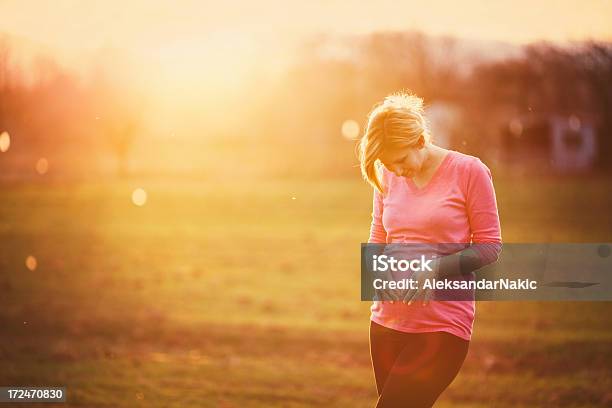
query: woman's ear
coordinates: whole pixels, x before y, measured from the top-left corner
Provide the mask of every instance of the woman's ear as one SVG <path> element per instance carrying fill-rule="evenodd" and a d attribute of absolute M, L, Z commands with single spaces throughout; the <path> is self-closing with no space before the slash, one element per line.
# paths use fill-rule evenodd
<path fill-rule="evenodd" d="M 422 149 L 425 145 L 425 139 L 423 135 L 420 135 L 418 140 L 417 141 L 416 146 L 418 149 Z"/>

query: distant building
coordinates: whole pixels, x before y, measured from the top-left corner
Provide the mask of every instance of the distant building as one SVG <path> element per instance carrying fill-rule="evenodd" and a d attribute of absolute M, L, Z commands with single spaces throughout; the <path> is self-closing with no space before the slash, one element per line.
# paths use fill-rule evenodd
<path fill-rule="evenodd" d="M 597 136 L 594 122 L 586 117 L 553 115 L 544 115 L 536 116 L 530 115 L 516 117 L 508 121 L 502 130 L 502 145 L 503 149 L 502 160 L 508 165 L 527 169 L 534 168 L 551 170 L 557 172 L 583 172 L 592 170 L 596 163 L 598 150 Z"/>

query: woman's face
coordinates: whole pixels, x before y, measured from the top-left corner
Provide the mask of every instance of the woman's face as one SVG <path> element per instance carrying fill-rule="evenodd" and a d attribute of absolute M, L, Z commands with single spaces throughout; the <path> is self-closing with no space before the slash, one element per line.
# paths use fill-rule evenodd
<path fill-rule="evenodd" d="M 386 168 L 398 176 L 403 177 L 411 178 L 420 172 L 425 158 L 425 149 L 417 147 L 404 147 L 383 152 L 380 158 L 381 161 Z"/>

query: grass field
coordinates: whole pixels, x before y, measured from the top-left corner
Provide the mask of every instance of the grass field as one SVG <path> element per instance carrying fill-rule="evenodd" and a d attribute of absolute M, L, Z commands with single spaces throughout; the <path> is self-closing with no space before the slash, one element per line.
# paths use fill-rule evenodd
<path fill-rule="evenodd" d="M 372 407 L 377 396 L 368 353 L 369 302 L 359 302 L 359 245 L 367 239 L 372 191 L 360 180 L 250 182 L 225 179 L 215 183 L 173 180 L 109 182 L 86 184 L 14 184 L 2 186 L 0 197 L 0 290 L 0 385 L 66 385 L 70 407 L 309 407 L 313 406 Z M 466 407 L 603 406 L 612 403 L 612 304 L 583 302 L 478 302 L 473 341 L 463 369 L 436 407 Z M 605 178 L 566 180 L 496 180 L 504 242 L 612 242 L 612 188 Z M 140 208 L 131 203 L 131 191 L 140 186 L 148 192 L 147 204 Z M 31 255 L 38 261 L 35 270 L 26 269 L 25 259 Z"/>

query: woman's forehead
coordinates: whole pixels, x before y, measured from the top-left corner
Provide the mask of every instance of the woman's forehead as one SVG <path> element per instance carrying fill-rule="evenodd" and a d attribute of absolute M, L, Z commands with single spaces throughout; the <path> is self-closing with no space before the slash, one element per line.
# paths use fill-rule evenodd
<path fill-rule="evenodd" d="M 404 157 L 405 155 L 409 154 L 412 148 L 408 147 L 395 147 L 397 148 L 387 149 L 383 150 L 378 158 L 384 163 L 391 163 L 395 161 Z"/>

